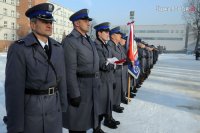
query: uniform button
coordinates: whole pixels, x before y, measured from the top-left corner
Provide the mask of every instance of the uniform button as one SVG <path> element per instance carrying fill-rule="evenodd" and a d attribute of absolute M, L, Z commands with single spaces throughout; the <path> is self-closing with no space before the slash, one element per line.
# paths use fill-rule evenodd
<path fill-rule="evenodd" d="M 60 109 L 58 109 L 58 112 L 60 112 Z"/>
<path fill-rule="evenodd" d="M 45 113 L 45 116 L 47 116 L 47 113 Z"/>

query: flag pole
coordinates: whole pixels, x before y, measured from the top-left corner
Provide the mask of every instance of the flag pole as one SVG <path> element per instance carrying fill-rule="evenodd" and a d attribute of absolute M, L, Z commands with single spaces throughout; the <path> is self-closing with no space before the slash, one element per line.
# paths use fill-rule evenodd
<path fill-rule="evenodd" d="M 132 22 L 126 24 L 129 25 L 130 25 L 130 29 L 129 42 L 130 44 L 130 37 L 132 41 L 131 42 L 133 46 L 134 41 L 133 37 L 131 37 L 135 35 L 131 32 L 132 30 L 131 29 L 131 25 L 134 24 L 134 16 L 135 12 L 134 11 L 130 11 L 130 20 L 131 18 Z M 128 77 L 128 104 L 131 100 L 130 99 L 130 92 L 131 94 L 130 90 L 131 84 L 130 86 L 131 82 L 131 75 L 129 72 Z M 132 65 L 134 65 L 134 60 L 132 59 L 136 57 L 131 57 L 130 60 L 131 58 Z M 128 51 L 128 55 L 129 57 L 129 53 Z M 133 50 L 132 48 L 131 52 Z M 130 51 L 130 48 L 129 49 Z M 131 53 L 132 55 L 132 52 Z"/>
<path fill-rule="evenodd" d="M 128 103 L 131 101 L 130 96 L 130 85 L 131 77 L 129 73 L 128 76 Z"/>
<path fill-rule="evenodd" d="M 130 91 L 131 84 L 130 86 L 131 82 L 131 74 L 128 74 L 128 90 L 127 88 L 128 92 L 128 104 L 131 100 L 130 95 L 131 92 Z M 134 21 L 127 23 L 127 25 L 130 25 L 134 23 Z M 130 38 L 129 37 L 129 39 L 130 39 Z"/>

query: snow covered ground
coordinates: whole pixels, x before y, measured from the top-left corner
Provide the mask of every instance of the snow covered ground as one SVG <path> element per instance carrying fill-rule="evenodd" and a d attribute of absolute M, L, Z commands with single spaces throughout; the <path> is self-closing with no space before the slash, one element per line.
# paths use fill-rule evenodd
<path fill-rule="evenodd" d="M 109 133 L 200 133 L 200 61 L 196 61 L 194 55 L 174 54 L 164 54 L 159 57 L 159 60 L 152 70 L 151 74 L 148 79 L 144 82 L 142 86 L 139 90 L 136 97 L 131 101 L 129 105 L 122 104 L 125 108 L 124 113 L 120 114 L 115 113 L 113 114 L 115 119 L 121 122 L 117 129 L 110 129 L 102 126 L 103 130 Z M 4 78 L 5 80 L 4 72 L 6 59 L 5 58 L 5 54 L 0 54 L 0 75 L 1 73 L 0 82 L 0 133 L 6 133 L 5 126 L 1 120 L 5 114 L 4 93 Z M 65 129 L 63 133 L 68 133 Z M 92 133 L 91 129 L 88 133 Z"/>

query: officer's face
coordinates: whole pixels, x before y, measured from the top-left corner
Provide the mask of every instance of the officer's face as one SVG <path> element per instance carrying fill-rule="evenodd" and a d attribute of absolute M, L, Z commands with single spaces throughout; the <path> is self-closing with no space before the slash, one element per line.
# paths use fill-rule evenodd
<path fill-rule="evenodd" d="M 85 33 L 89 32 L 90 22 L 89 20 L 85 19 L 80 19 L 82 20 L 78 20 L 76 23 L 77 28 L 82 32 Z"/>
<path fill-rule="evenodd" d="M 31 22 L 31 27 L 33 31 L 37 34 L 41 36 L 48 37 L 52 35 L 52 21 L 46 21 L 38 19 L 37 18 L 36 22 Z"/>
<path fill-rule="evenodd" d="M 98 32 L 99 38 L 103 40 L 104 42 L 109 40 L 109 31 L 101 31 L 103 32 Z"/>
<path fill-rule="evenodd" d="M 122 38 L 121 37 L 120 43 L 123 47 L 126 43 L 126 40 Z"/>
<path fill-rule="evenodd" d="M 121 36 L 122 38 L 121 34 L 117 33 L 117 35 L 115 32 L 114 36 L 115 38 L 118 42 L 118 44 L 121 40 Z"/>
<path fill-rule="evenodd" d="M 145 48 L 145 45 L 141 43 L 141 48 Z"/>

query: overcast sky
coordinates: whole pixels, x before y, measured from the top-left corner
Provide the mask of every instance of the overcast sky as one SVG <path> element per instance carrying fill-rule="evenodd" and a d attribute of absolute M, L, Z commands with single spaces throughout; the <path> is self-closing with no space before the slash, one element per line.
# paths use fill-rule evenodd
<path fill-rule="evenodd" d="M 97 21 L 97 23 L 108 21 L 112 23 L 114 25 L 123 25 L 130 21 L 129 17 L 130 11 L 135 11 L 135 22 L 140 25 L 143 24 L 147 25 L 156 24 L 181 24 L 185 23 L 185 22 L 182 16 L 182 12 L 186 9 L 182 6 L 186 0 L 50 0 L 55 3 L 63 6 L 73 11 L 77 11 L 83 8 L 87 8 L 91 11 L 89 11 L 89 16 L 93 18 Z"/>

